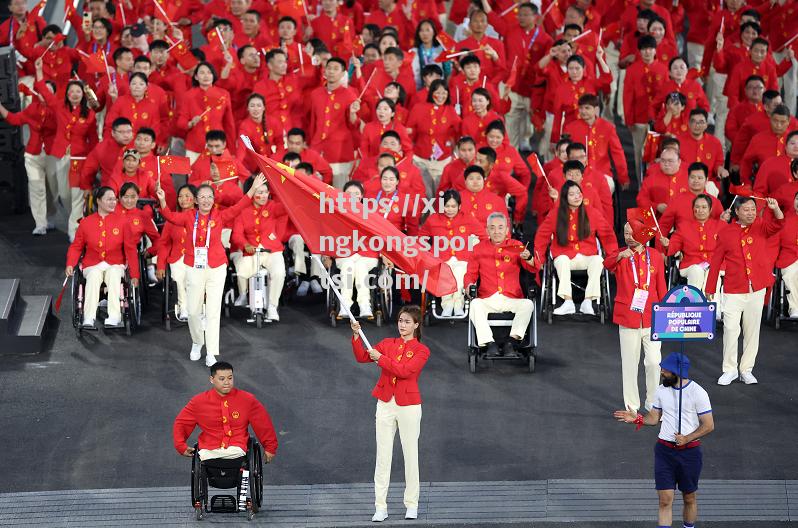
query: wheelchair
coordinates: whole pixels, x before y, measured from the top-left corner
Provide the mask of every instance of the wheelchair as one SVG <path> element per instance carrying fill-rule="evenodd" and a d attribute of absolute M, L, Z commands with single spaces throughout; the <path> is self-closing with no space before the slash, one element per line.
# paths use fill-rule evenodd
<path fill-rule="evenodd" d="M 129 271 L 126 270 L 121 286 L 120 298 L 122 326 L 128 336 L 132 335 L 133 330 L 141 326 L 141 307 L 140 288 L 132 286 Z M 96 331 L 98 327 L 83 327 L 84 313 L 86 279 L 80 267 L 76 266 L 74 270 L 71 286 L 72 308 L 72 323 L 79 340 L 85 331 Z M 107 298 L 104 284 L 100 292 L 100 300 Z"/>
<path fill-rule="evenodd" d="M 545 319 L 549 325 L 553 323 L 554 310 L 557 302 L 557 274 L 553 264 L 553 256 L 549 250 L 543 268 L 543 277 L 541 293 L 541 317 Z M 600 281 L 600 295 L 597 300 L 598 308 L 596 315 L 602 324 L 606 324 L 611 318 L 612 301 L 610 291 L 609 274 L 605 267 L 602 271 Z M 571 270 L 571 277 L 587 277 L 587 270 Z M 603 252 L 600 243 L 596 240 L 599 256 L 603 258 Z M 585 291 L 582 287 L 572 281 L 572 286 L 578 290 Z"/>
<path fill-rule="evenodd" d="M 256 266 L 256 274 L 249 279 L 248 289 L 249 307 L 251 314 L 250 320 L 253 320 L 257 328 L 262 328 L 264 320 L 269 321 L 266 317 L 266 308 L 268 307 L 270 282 L 267 270 L 261 268 L 260 263 L 260 257 L 262 253 L 271 253 L 267 250 L 257 247 L 254 254 Z"/>
<path fill-rule="evenodd" d="M 162 318 L 165 330 L 171 331 L 173 324 L 186 325 L 188 321 L 182 321 L 178 318 L 179 314 L 177 310 L 177 284 L 172 278 L 170 265 L 166 262 L 165 276 L 161 284 L 163 297 L 162 310 Z"/>
<path fill-rule="evenodd" d="M 775 272 L 775 282 L 771 292 L 770 301 L 768 308 L 769 315 L 774 325 L 775 329 L 780 329 L 784 321 L 793 322 L 798 322 L 798 319 L 789 317 L 789 306 L 787 298 L 788 290 L 782 278 L 782 270 L 776 267 Z"/>
<path fill-rule="evenodd" d="M 370 278 L 369 282 L 370 296 L 373 318 L 376 326 L 380 327 L 391 319 L 393 315 L 393 282 L 396 275 L 395 270 L 388 269 L 378 257 L 378 265 L 369 272 Z M 339 321 L 338 315 L 341 305 L 330 284 L 328 282 L 325 286 L 326 301 L 325 310 L 332 327 L 336 327 Z M 337 266 L 334 257 L 328 274 L 333 278 L 341 272 Z M 353 287 L 353 292 L 357 291 Z"/>
<path fill-rule="evenodd" d="M 475 374 L 478 364 L 482 361 L 520 360 L 525 362 L 529 373 L 534 373 L 536 366 L 537 333 L 536 308 L 536 288 L 532 284 L 531 274 L 521 271 L 521 285 L 523 290 L 527 292 L 527 298 L 533 302 L 533 310 L 527 330 L 520 343 L 515 343 L 510 337 L 510 331 L 514 316 L 513 312 L 492 313 L 488 315 L 488 322 L 493 331 L 494 341 L 499 350 L 491 353 L 490 347 L 479 347 L 477 343 L 476 332 L 474 325 L 470 320 L 470 309 L 469 312 L 467 351 L 470 372 Z M 477 294 L 477 285 L 472 285 L 469 291 L 469 298 L 475 298 Z M 511 344 L 514 349 L 508 353 L 501 352 L 505 346 Z M 501 327 L 501 332 L 496 331 Z"/>
<path fill-rule="evenodd" d="M 248 442 L 247 455 L 234 459 L 212 459 L 201 462 L 198 452 L 198 444 L 194 445 L 194 453 L 192 457 L 191 482 L 191 504 L 195 511 L 196 520 L 202 520 L 206 513 L 237 513 L 245 510 L 249 521 L 253 520 L 256 513 L 261 509 L 263 496 L 263 454 L 261 445 L 252 435 Z M 210 488 L 229 490 L 235 489 L 235 495 L 218 494 L 211 496 Z"/>
<path fill-rule="evenodd" d="M 440 321 L 447 321 L 451 323 L 467 320 L 471 300 L 467 295 L 464 304 L 464 315 L 460 316 L 456 315 L 444 316 L 439 308 L 440 306 L 441 298 L 432 295 L 425 291 L 421 291 L 421 304 L 423 316 L 423 326 L 431 326 L 433 322 Z"/>

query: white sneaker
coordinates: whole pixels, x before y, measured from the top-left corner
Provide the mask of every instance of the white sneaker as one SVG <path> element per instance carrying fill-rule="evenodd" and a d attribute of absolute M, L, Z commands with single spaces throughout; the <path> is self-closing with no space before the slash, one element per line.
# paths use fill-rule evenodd
<path fill-rule="evenodd" d="M 789 316 L 789 317 L 794 319 L 798 318 L 798 310 L 797 310 L 790 311 Z"/>
<path fill-rule="evenodd" d="M 218 361 L 217 356 L 208 354 L 206 357 L 205 364 L 207 367 L 211 367 L 213 365 Z"/>
<path fill-rule="evenodd" d="M 277 309 L 277 307 L 273 305 L 269 305 L 267 309 L 266 318 L 272 321 L 278 321 L 280 320 L 279 315 Z"/>
<path fill-rule="evenodd" d="M 178 317 L 177 315 L 177 320 L 181 322 L 187 322 L 189 318 L 187 312 L 183 311 L 180 311 Z"/>
<path fill-rule="evenodd" d="M 297 296 L 306 296 L 310 287 L 310 283 L 307 281 L 302 281 L 299 285 L 297 289 Z"/>
<path fill-rule="evenodd" d="M 349 310 L 351 310 L 351 306 L 347 308 L 348 307 L 340 306 L 339 309 L 337 316 L 337 319 L 348 319 L 349 317 Z"/>
<path fill-rule="evenodd" d="M 82 326 L 85 327 L 94 327 L 95 325 L 95 319 L 93 318 L 84 318 Z"/>
<path fill-rule="evenodd" d="M 246 292 L 239 294 L 234 303 L 236 307 L 246 306 L 247 304 L 248 298 L 248 294 L 249 293 Z"/>
<path fill-rule="evenodd" d="M 464 317 L 465 315 L 464 307 L 462 306 L 456 306 L 453 312 L 453 315 L 459 317 Z"/>
<path fill-rule="evenodd" d="M 193 343 L 191 349 L 190 356 L 189 356 L 191 361 L 197 361 L 202 358 L 201 357 L 201 353 L 203 346 L 202 344 L 197 344 Z"/>
<path fill-rule="evenodd" d="M 576 313 L 576 308 L 574 302 L 571 300 L 565 300 L 560 307 L 554 310 L 553 313 L 555 315 L 567 315 Z"/>
<path fill-rule="evenodd" d="M 408 507 L 406 511 L 405 519 L 410 520 L 414 520 L 418 518 L 418 513 L 417 508 L 412 508 Z"/>
<path fill-rule="evenodd" d="M 758 381 L 751 371 L 746 371 L 748 372 L 744 372 L 740 373 L 740 379 L 746 384 L 756 384 L 759 382 Z"/>
<path fill-rule="evenodd" d="M 47 231 L 47 227 L 37 227 L 33 229 L 32 234 L 32 235 L 37 236 L 41 236 L 46 235 Z"/>
<path fill-rule="evenodd" d="M 388 518 L 388 514 L 387 510 L 376 510 L 375 513 L 372 518 L 372 522 L 381 522 L 387 519 Z"/>
<path fill-rule="evenodd" d="M 314 278 L 314 279 L 310 281 L 310 288 L 313 294 L 319 294 L 324 291 L 321 285 L 318 280 Z"/>
<path fill-rule="evenodd" d="M 447 305 L 442 307 L 441 316 L 444 317 L 451 317 L 453 314 L 453 309 L 454 309 L 453 305 Z"/>
<path fill-rule="evenodd" d="M 730 383 L 738 378 L 738 372 L 724 372 L 722 376 L 718 380 L 718 385 L 726 386 L 732 384 Z"/>
<path fill-rule="evenodd" d="M 105 319 L 104 324 L 105 327 L 116 327 L 121 325 L 121 320 L 119 319 L 109 317 Z"/>
<path fill-rule="evenodd" d="M 595 315 L 595 312 L 593 308 L 592 300 L 586 299 L 580 304 L 579 312 L 585 315 Z"/>
<path fill-rule="evenodd" d="M 359 309 L 359 316 L 362 318 L 373 318 L 373 313 L 370 306 L 361 307 L 358 303 Z"/>

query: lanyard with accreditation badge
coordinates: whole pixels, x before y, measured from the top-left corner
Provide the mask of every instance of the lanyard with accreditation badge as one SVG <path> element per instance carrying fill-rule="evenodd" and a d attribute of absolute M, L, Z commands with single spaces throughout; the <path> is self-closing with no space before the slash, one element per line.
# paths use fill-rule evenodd
<path fill-rule="evenodd" d="M 635 289 L 630 308 L 633 311 L 639 313 L 643 313 L 648 299 L 651 273 L 649 249 L 646 247 L 645 254 L 645 264 L 647 272 L 646 281 L 644 289 L 640 288 L 639 280 L 634 255 L 630 257 L 630 261 L 635 285 Z"/>
<path fill-rule="evenodd" d="M 205 243 L 205 247 L 196 247 L 197 228 L 199 219 L 199 215 L 196 211 L 194 225 L 192 242 L 194 245 L 194 268 L 201 269 L 208 267 L 208 251 L 210 238 L 211 224 L 211 216 L 209 213 Z"/>

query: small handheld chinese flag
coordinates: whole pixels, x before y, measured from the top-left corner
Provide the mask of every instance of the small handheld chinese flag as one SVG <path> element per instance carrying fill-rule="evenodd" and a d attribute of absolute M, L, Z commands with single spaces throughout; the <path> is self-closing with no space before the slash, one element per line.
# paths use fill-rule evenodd
<path fill-rule="evenodd" d="M 516 56 L 513 61 L 510 73 L 508 78 L 505 84 L 512 89 L 517 81 L 518 75 L 518 57 Z"/>
<path fill-rule="evenodd" d="M 641 244 L 645 244 L 655 236 L 658 230 L 656 220 L 651 210 L 639 208 L 629 208 L 627 211 L 627 221 L 630 225 L 632 229 L 632 235 L 635 240 Z"/>
<path fill-rule="evenodd" d="M 185 70 L 189 70 L 197 65 L 199 61 L 191 52 L 185 42 L 181 40 L 170 49 L 171 54 L 179 65 Z"/>
<path fill-rule="evenodd" d="M 81 59 L 86 68 L 87 73 L 92 74 L 105 74 L 107 71 L 107 65 L 103 54 L 99 52 L 85 55 L 81 55 Z"/>
<path fill-rule="evenodd" d="M 169 174 L 190 174 L 191 172 L 190 158 L 181 156 L 159 156 L 158 158 L 160 171 Z"/>
<path fill-rule="evenodd" d="M 58 296 L 55 302 L 55 309 L 56 315 L 60 310 L 60 309 L 63 299 L 64 294 L 67 284 L 69 277 L 66 277 L 63 282 L 62 287 Z"/>

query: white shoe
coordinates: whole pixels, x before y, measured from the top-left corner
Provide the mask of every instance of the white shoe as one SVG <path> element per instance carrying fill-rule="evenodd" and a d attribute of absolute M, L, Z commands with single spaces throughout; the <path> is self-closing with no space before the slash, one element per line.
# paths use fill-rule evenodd
<path fill-rule="evenodd" d="M 388 518 L 388 514 L 387 510 L 376 510 L 375 513 L 372 518 L 372 522 L 381 522 L 387 519 Z"/>
<path fill-rule="evenodd" d="M 212 366 L 218 361 L 217 356 L 208 354 L 206 357 L 205 364 L 208 368 Z"/>
<path fill-rule="evenodd" d="M 795 311 L 790 311 L 789 316 L 789 317 L 794 319 L 798 318 L 798 310 L 793 310 Z"/>
<path fill-rule="evenodd" d="M 359 316 L 362 318 L 373 318 L 373 313 L 370 306 L 361 307 L 358 303 L 359 311 Z"/>
<path fill-rule="evenodd" d="M 580 304 L 579 312 L 585 315 L 595 315 L 595 312 L 593 308 L 592 300 L 586 299 Z"/>
<path fill-rule="evenodd" d="M 576 313 L 576 308 L 574 302 L 571 300 L 565 300 L 560 307 L 554 310 L 553 313 L 555 315 L 567 315 Z"/>
<path fill-rule="evenodd" d="M 319 294 L 323 292 L 324 291 L 321 285 L 317 279 L 314 279 L 310 281 L 310 290 L 315 294 Z"/>
<path fill-rule="evenodd" d="M 307 281 L 302 281 L 299 285 L 297 289 L 297 296 L 306 296 L 310 287 L 310 283 Z"/>
<path fill-rule="evenodd" d="M 738 378 L 738 372 L 724 372 L 722 376 L 718 380 L 718 385 L 726 386 L 732 384 L 730 383 Z"/>
<path fill-rule="evenodd" d="M 187 322 L 189 318 L 187 312 L 183 311 L 181 311 L 177 317 L 177 320 L 181 322 Z"/>
<path fill-rule="evenodd" d="M 443 307 L 442 306 L 441 316 L 444 317 L 451 317 L 453 314 L 453 309 L 454 309 L 453 305 L 447 305 Z"/>
<path fill-rule="evenodd" d="M 267 309 L 266 318 L 272 321 L 278 321 L 280 320 L 279 315 L 277 309 L 277 307 L 273 305 L 269 305 Z"/>
<path fill-rule="evenodd" d="M 32 235 L 37 236 L 41 236 L 46 235 L 47 231 L 47 227 L 37 227 L 33 229 L 32 234 Z"/>
<path fill-rule="evenodd" d="M 406 511 L 405 519 L 410 520 L 414 520 L 418 518 L 418 513 L 417 508 L 412 508 L 408 507 Z"/>
<path fill-rule="evenodd" d="M 751 371 L 746 371 L 748 372 L 744 372 L 740 373 L 740 379 L 746 384 L 756 384 L 759 382 L 758 381 Z"/>
<path fill-rule="evenodd" d="M 147 268 L 147 277 L 150 284 L 157 284 L 158 280 L 155 273 L 155 267 L 152 265 L 148 265 Z"/>
<path fill-rule="evenodd" d="M 94 327 L 95 325 L 95 319 L 91 318 L 84 318 L 82 326 L 85 327 Z"/>
<path fill-rule="evenodd" d="M 465 315 L 464 307 L 460 306 L 459 306 L 454 309 L 453 315 L 459 317 L 464 317 Z"/>
<path fill-rule="evenodd" d="M 109 317 L 105 319 L 104 324 L 105 327 L 116 327 L 121 325 L 121 320 L 119 319 Z"/>
<path fill-rule="evenodd" d="M 189 356 L 191 361 L 197 361 L 201 359 L 201 353 L 203 346 L 202 344 L 197 344 L 193 343 L 191 351 Z"/>
<path fill-rule="evenodd" d="M 248 294 L 249 293 L 246 292 L 239 294 L 234 303 L 234 305 L 237 307 L 245 306 L 249 303 L 247 303 L 248 299 Z"/>

